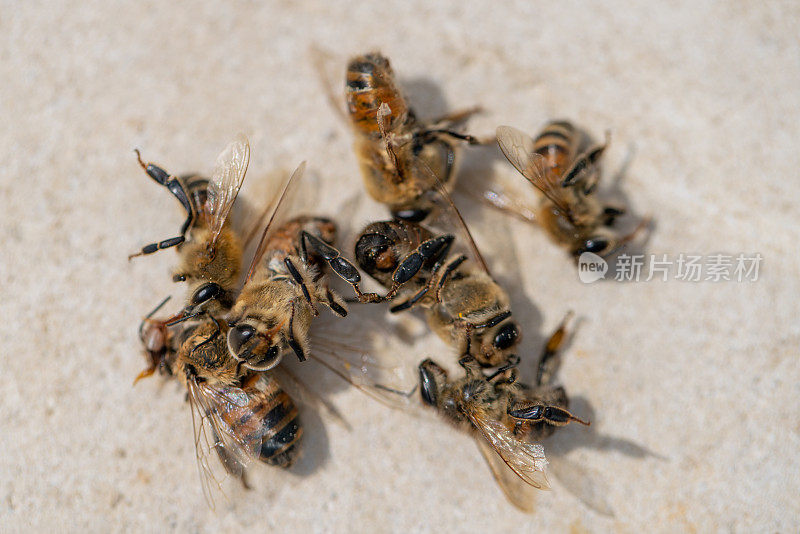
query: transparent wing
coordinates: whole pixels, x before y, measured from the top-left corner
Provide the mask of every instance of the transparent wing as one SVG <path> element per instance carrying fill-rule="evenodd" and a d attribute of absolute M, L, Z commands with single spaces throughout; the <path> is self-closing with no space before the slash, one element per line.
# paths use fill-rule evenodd
<path fill-rule="evenodd" d="M 515 506 L 523 512 L 530 513 L 534 512 L 536 495 L 537 490 L 524 481 L 513 471 L 509 469 L 503 460 L 487 442 L 479 439 L 476 442 L 494 477 L 507 499 Z"/>
<path fill-rule="evenodd" d="M 530 223 L 538 223 L 536 214 L 539 204 L 539 191 L 528 187 L 518 179 L 515 171 L 512 177 L 510 172 L 501 174 L 493 173 L 490 180 L 487 172 L 466 172 L 460 175 L 457 187 L 458 191 L 471 197 L 481 202 L 486 203 L 517 218 Z"/>
<path fill-rule="evenodd" d="M 329 105 L 341 120 L 346 123 L 348 122 L 347 111 L 344 105 L 344 95 L 334 88 L 338 86 L 332 82 L 332 77 L 327 65 L 337 65 L 333 54 L 329 51 L 324 49 L 319 45 L 315 43 L 310 46 L 309 51 L 314 67 L 318 74 L 320 84 L 324 92 Z"/>
<path fill-rule="evenodd" d="M 212 450 L 218 455 L 222 466 L 227 473 L 240 476 L 252 459 L 257 459 L 261 448 L 261 438 L 259 432 L 251 432 L 244 428 L 235 431 L 227 421 L 234 421 L 248 414 L 249 395 L 243 390 L 238 388 L 218 388 L 199 383 L 194 380 L 187 380 L 189 402 L 191 409 L 195 440 L 196 457 L 204 495 L 210 507 L 214 508 L 214 487 L 221 492 L 221 477 L 217 475 L 218 470 L 213 467 L 209 457 Z M 259 424 L 258 418 L 253 418 L 253 424 Z"/>
<path fill-rule="evenodd" d="M 416 157 L 413 162 L 415 170 L 423 175 L 427 175 L 436 186 L 435 197 L 437 208 L 435 215 L 425 224 L 442 230 L 455 233 L 457 239 L 467 250 L 469 256 L 478 266 L 491 276 L 487 265 L 463 217 L 453 201 L 451 196 L 446 187 L 425 162 Z"/>
<path fill-rule="evenodd" d="M 259 243 L 248 270 L 246 281 L 251 278 L 266 250 L 269 239 L 272 233 L 278 228 L 292 215 L 301 215 L 296 210 L 295 202 L 298 194 L 305 170 L 306 162 L 302 162 L 286 181 L 276 202 L 266 225 L 262 233 Z"/>
<path fill-rule="evenodd" d="M 243 134 L 239 134 L 219 155 L 207 190 L 207 200 L 205 206 L 205 214 L 211 234 L 211 245 L 215 242 L 223 227 L 241 187 L 249 164 L 250 152 L 249 141 Z"/>
<path fill-rule="evenodd" d="M 511 470 L 515 472 L 523 481 L 537 489 L 549 489 L 550 486 L 544 471 L 547 463 L 542 445 L 525 441 L 518 438 L 499 421 L 492 419 L 482 413 L 472 410 L 467 415 L 489 444 Z"/>
<path fill-rule="evenodd" d="M 416 370 L 412 364 L 404 362 L 400 355 L 411 351 L 410 347 L 401 340 L 403 334 L 390 328 L 385 320 L 374 316 L 374 311 L 365 306 L 357 310 L 351 310 L 349 321 L 321 321 L 312 329 L 311 340 L 312 344 L 311 357 L 332 372 L 372 398 L 389 407 L 415 413 L 412 402 L 418 380 Z"/>
<path fill-rule="evenodd" d="M 526 134 L 510 126 L 499 126 L 496 131 L 498 145 L 507 159 L 527 180 L 547 197 L 561 211 L 569 215 L 569 200 L 566 189 L 561 186 L 560 180 L 548 169 L 543 156 L 534 151 L 534 141 Z"/>

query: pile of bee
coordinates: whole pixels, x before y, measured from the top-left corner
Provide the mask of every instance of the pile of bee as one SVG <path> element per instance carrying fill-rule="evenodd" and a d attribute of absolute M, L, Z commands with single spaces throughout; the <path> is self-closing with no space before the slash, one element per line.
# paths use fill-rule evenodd
<path fill-rule="evenodd" d="M 210 179 L 195 175 L 176 176 L 136 155 L 143 170 L 179 200 L 187 216 L 177 236 L 144 246 L 134 257 L 174 247 L 180 257 L 172 280 L 187 283 L 188 299 L 172 313 L 156 317 L 166 300 L 141 322 L 139 333 L 148 364 L 137 380 L 156 373 L 178 379 L 185 387 L 195 430 L 195 441 L 204 489 L 211 491 L 213 450 L 225 472 L 243 480 L 246 466 L 252 459 L 283 468 L 290 467 L 300 455 L 303 430 L 294 400 L 281 385 L 278 366 L 285 356 L 305 361 L 316 354 L 308 339 L 322 307 L 346 322 L 348 301 L 367 306 L 386 306 L 395 315 L 419 307 L 429 328 L 452 347 L 461 370 L 455 377 L 429 357 L 418 364 L 418 386 L 411 394 L 394 393 L 428 407 L 475 439 L 506 496 L 521 510 L 531 509 L 522 487 L 548 489 L 542 440 L 567 423 L 590 424 L 570 412 L 567 391 L 554 383 L 569 314 L 538 354 L 536 378 L 529 385 L 518 380 L 519 346 L 523 328 L 513 318 L 508 292 L 493 279 L 450 195 L 456 181 L 459 146 L 487 143 L 459 130 L 475 110 L 460 111 L 428 122 L 417 119 L 398 85 L 388 60 L 376 52 L 352 58 L 346 69 L 345 102 L 366 193 L 391 211 L 388 219 L 369 223 L 359 233 L 352 256 L 337 247 L 337 221 L 312 213 L 291 213 L 290 205 L 304 174 L 304 163 L 282 184 L 259 229 L 261 237 L 245 272 L 245 236 L 233 227 L 230 215 L 248 168 L 250 145 L 242 135 L 221 151 Z M 620 234 L 611 227 L 624 208 L 601 203 L 594 193 L 600 177 L 599 163 L 606 144 L 585 147 L 578 129 L 567 121 L 548 123 L 535 139 L 509 126 L 497 127 L 496 140 L 507 159 L 538 192 L 536 205 L 524 205 L 519 197 L 487 180 L 480 194 L 490 205 L 538 224 L 575 258 L 585 252 L 607 256 L 634 236 Z M 338 277 L 352 288 L 354 295 L 346 299 L 330 286 Z M 362 273 L 367 273 L 384 291 L 371 293 L 362 289 Z M 395 391 L 378 382 L 370 386 Z"/>

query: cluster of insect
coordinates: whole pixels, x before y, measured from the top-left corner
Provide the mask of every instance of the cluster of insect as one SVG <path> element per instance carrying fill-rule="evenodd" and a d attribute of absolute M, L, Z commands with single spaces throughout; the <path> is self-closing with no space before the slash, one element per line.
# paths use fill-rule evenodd
<path fill-rule="evenodd" d="M 488 143 L 459 131 L 474 109 L 423 122 L 415 116 L 397 83 L 388 60 L 377 52 L 351 59 L 346 70 L 345 103 L 365 188 L 370 197 L 388 207 L 391 217 L 365 225 L 358 235 L 352 257 L 337 248 L 337 222 L 314 213 L 292 211 L 293 199 L 304 176 L 304 163 L 284 182 L 251 237 L 261 235 L 247 270 L 243 270 L 249 239 L 231 224 L 231 212 L 247 171 L 251 146 L 241 135 L 220 153 L 212 177 L 176 176 L 136 155 L 143 170 L 179 200 L 187 214 L 178 236 L 144 246 L 134 257 L 174 247 L 180 258 L 172 279 L 188 284 L 188 299 L 174 313 L 156 317 L 166 300 L 143 320 L 139 333 L 149 365 L 136 380 L 157 373 L 176 378 L 185 386 L 195 429 L 195 441 L 204 489 L 212 492 L 211 450 L 227 473 L 243 480 L 247 464 L 254 460 L 287 469 L 300 455 L 303 430 L 294 400 L 281 385 L 281 358 L 318 359 L 309 339 L 322 306 L 346 322 L 348 302 L 366 306 L 386 306 L 392 314 L 419 308 L 429 328 L 452 347 L 461 370 L 456 378 L 431 358 L 418 363 L 418 387 L 406 394 L 379 383 L 366 384 L 339 373 L 362 389 L 381 389 L 407 402 L 429 406 L 443 418 L 474 437 L 508 499 L 522 510 L 531 509 L 524 490 L 549 488 L 542 440 L 568 423 L 590 424 L 569 411 L 569 400 L 564 388 L 553 384 L 569 314 L 538 355 L 536 380 L 526 385 L 518 379 L 520 327 L 512 314 L 509 295 L 492 277 L 450 195 L 456 179 L 456 163 L 460 145 Z M 519 197 L 487 181 L 480 194 L 491 205 L 538 224 L 575 258 L 584 252 L 607 255 L 632 238 L 611 228 L 623 207 L 602 204 L 594 194 L 605 144 L 584 147 L 577 129 L 566 121 L 549 122 L 535 139 L 509 126 L 497 127 L 496 140 L 507 159 L 538 192 L 536 204 L 524 205 Z M 331 287 L 338 277 L 355 293 L 346 299 Z M 364 291 L 361 272 L 368 274 L 384 291 Z"/>

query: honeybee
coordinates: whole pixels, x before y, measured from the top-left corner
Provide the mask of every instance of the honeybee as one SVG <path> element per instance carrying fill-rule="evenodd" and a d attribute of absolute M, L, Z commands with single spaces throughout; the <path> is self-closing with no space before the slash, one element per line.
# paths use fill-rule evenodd
<path fill-rule="evenodd" d="M 419 364 L 420 392 L 423 403 L 435 408 L 446 420 L 475 438 L 498 483 L 510 502 L 524 511 L 531 511 L 532 504 L 523 485 L 539 489 L 549 489 L 549 483 L 545 471 L 547 463 L 543 446 L 537 442 L 552 434 L 556 428 L 574 422 L 586 425 L 590 424 L 576 417 L 568 411 L 568 398 L 563 388 L 550 386 L 550 374 L 540 374 L 535 388 L 517 382 L 516 360 L 512 360 L 487 376 L 473 356 L 467 354 L 459 362 L 465 373 L 464 377 L 450 381 L 446 371 L 429 358 Z M 548 344 L 548 351 L 557 350 L 563 336 L 563 324 Z M 539 369 L 547 369 L 556 352 L 546 352 Z"/>
<path fill-rule="evenodd" d="M 303 430 L 300 422 L 296 405 L 273 374 L 254 373 L 245 369 L 229 354 L 226 339 L 228 328 L 225 322 L 206 314 L 201 318 L 175 325 L 167 320 L 157 320 L 146 318 L 140 331 L 150 365 L 137 379 L 151 375 L 155 367 L 165 374 L 176 376 L 186 387 L 193 421 L 197 459 L 204 491 L 209 503 L 213 505 L 212 482 L 217 479 L 207 457 L 208 452 L 213 448 L 226 472 L 241 479 L 244 484 L 245 467 L 253 459 L 270 465 L 289 468 L 298 457 Z"/>
<path fill-rule="evenodd" d="M 340 270 L 343 265 L 356 272 L 355 267 L 344 259 L 327 262 L 313 251 L 307 252 L 306 239 L 310 235 L 318 242 L 330 245 L 336 238 L 336 225 L 331 219 L 304 215 L 289 218 L 291 204 L 306 165 L 302 164 L 290 178 L 264 231 L 259 246 L 248 271 L 247 279 L 227 318 L 230 328 L 227 337 L 229 351 L 244 367 L 256 371 L 264 371 L 277 366 L 286 351 L 291 350 L 301 362 L 307 359 L 309 352 L 308 335 L 313 317 L 318 315 L 317 304 L 324 304 L 336 315 L 343 317 L 348 313 L 344 300 L 329 288 L 326 273 L 326 264 Z"/>
<path fill-rule="evenodd" d="M 308 235 L 305 241 L 333 267 L 334 272 L 351 285 L 361 302 L 401 301 L 390 308 L 392 314 L 418 306 L 424 308 L 429 326 L 446 342 L 455 345 L 460 352 L 473 355 L 482 366 L 494 367 L 506 362 L 520 340 L 520 329 L 512 319 L 508 294 L 494 281 L 464 221 L 443 185 L 425 166 L 420 166 L 437 186 L 437 219 L 450 227 L 460 231 L 462 242 L 469 246 L 472 255 L 450 253 L 456 238 L 453 233 L 437 233 L 418 223 L 401 219 L 386 220 L 368 224 L 360 233 L 355 246 L 355 259 L 358 266 L 387 289 L 387 294 L 363 293 L 359 287 L 360 276 L 335 248 Z M 342 261 L 347 269 L 337 266 Z"/>
<path fill-rule="evenodd" d="M 354 145 L 367 192 L 374 199 L 388 206 L 395 218 L 422 221 L 435 206 L 430 195 L 438 187 L 428 173 L 420 172 L 416 163 L 418 159 L 429 167 L 446 187 L 452 187 L 455 181 L 456 159 L 456 141 L 461 140 L 474 144 L 481 143 L 476 138 L 456 132 L 454 128 L 479 110 L 471 109 L 451 114 L 429 122 L 424 122 L 417 119 L 397 83 L 388 59 L 377 52 L 351 58 L 346 73 L 346 105 L 355 137 Z"/>
<path fill-rule="evenodd" d="M 472 354 L 481 365 L 491 367 L 500 365 L 507 360 L 521 338 L 519 326 L 512 318 L 509 295 L 492 278 L 482 261 L 473 261 L 464 254 L 451 254 L 451 247 L 455 239 L 454 234 L 435 234 L 420 224 L 399 220 L 389 220 L 369 224 L 361 232 L 355 246 L 355 258 L 359 267 L 389 290 L 385 298 L 397 298 L 401 301 L 390 308 L 393 314 L 419 305 L 425 309 L 426 319 L 431 329 L 445 341 L 456 346 L 459 352 Z"/>
<path fill-rule="evenodd" d="M 497 188 L 484 192 L 484 199 L 497 207 L 510 212 L 526 220 L 540 224 L 555 242 L 565 247 L 576 260 L 584 251 L 606 257 L 631 239 L 649 222 L 644 220 L 631 234 L 621 236 L 611 228 L 617 218 L 625 213 L 624 207 L 601 203 L 594 194 L 600 178 L 599 162 L 609 142 L 592 146 L 579 153 L 582 135 L 570 122 L 554 121 L 547 124 L 535 140 L 511 126 L 499 126 L 496 131 L 497 141 L 505 157 L 541 194 L 538 206 L 529 206 L 520 201 L 517 195 Z"/>
<path fill-rule="evenodd" d="M 250 152 L 249 141 L 241 134 L 219 154 L 211 180 L 193 174 L 180 178 L 171 175 L 155 164 L 143 162 L 137 149 L 136 153 L 139 163 L 148 175 L 175 195 L 186 210 L 187 218 L 183 225 L 179 236 L 145 246 L 139 253 L 133 254 L 129 258 L 177 246 L 180 260 L 173 276 L 174 281 L 184 281 L 189 283 L 189 297 L 182 315 L 191 315 L 202 309 L 214 314 L 218 314 L 230 308 L 235 298 L 241 268 L 242 248 L 241 240 L 229 222 L 229 215 L 243 182 L 248 167 Z M 187 230 L 191 238 L 186 241 Z"/>

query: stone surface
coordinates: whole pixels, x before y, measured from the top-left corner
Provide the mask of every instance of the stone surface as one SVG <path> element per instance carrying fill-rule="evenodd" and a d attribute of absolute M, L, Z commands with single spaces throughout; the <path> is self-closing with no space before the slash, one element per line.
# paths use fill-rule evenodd
<path fill-rule="evenodd" d="M 65 2 L 48 5 L 4 2 L 0 19 L 0 150 L 2 322 L 3 360 L 0 382 L 0 522 L 6 529 L 171 530 L 278 530 L 481 531 L 798 531 L 800 512 L 800 368 L 797 364 L 798 231 L 800 96 L 799 10 L 796 3 L 666 2 L 635 6 L 624 3 L 432 3 L 428 2 L 274 3 Z M 539 230 L 465 202 L 465 211 L 492 266 L 511 291 L 526 332 L 522 352 L 533 354 L 569 308 L 581 318 L 559 377 L 575 400 L 574 411 L 593 420 L 591 428 L 567 428 L 544 446 L 593 471 L 616 515 L 608 518 L 591 511 L 555 480 L 553 491 L 539 496 L 535 516 L 521 515 L 506 502 L 471 441 L 433 418 L 390 411 L 318 369 L 303 370 L 312 388 L 346 415 L 350 429 L 308 410 L 305 458 L 289 474 L 258 466 L 252 470 L 250 493 L 227 481 L 214 513 L 203 499 L 195 467 L 189 412 L 178 386 L 155 379 L 130 387 L 143 365 L 135 329 L 143 314 L 174 287 L 169 279 L 172 252 L 128 263 L 125 256 L 149 240 L 168 237 L 181 220 L 175 203 L 144 176 L 130 151 L 136 146 L 169 169 L 209 171 L 217 152 L 239 130 L 250 136 L 253 152 L 245 196 L 257 205 L 258 181 L 276 169 L 290 170 L 305 158 L 322 185 L 323 211 L 345 213 L 346 200 L 361 187 L 348 129 L 328 105 L 312 63 L 311 44 L 332 50 L 331 69 L 340 77 L 347 56 L 378 47 L 388 56 L 422 117 L 479 103 L 486 109 L 469 128 L 479 133 L 507 123 L 532 133 L 551 117 L 568 117 L 599 137 L 609 128 L 614 136 L 606 159 L 607 176 L 625 170 L 621 186 L 636 215 L 651 214 L 656 223 L 646 250 L 658 255 L 759 253 L 764 257 L 757 282 L 579 282 L 574 266 Z M 496 153 L 486 149 L 466 155 L 464 172 L 510 171 Z M 454 361 L 441 344 L 424 338 L 403 357 L 409 367 L 425 355 Z M 368 220 L 362 212 L 348 221 L 356 227 Z M 522 374 L 533 372 L 529 357 Z"/>

